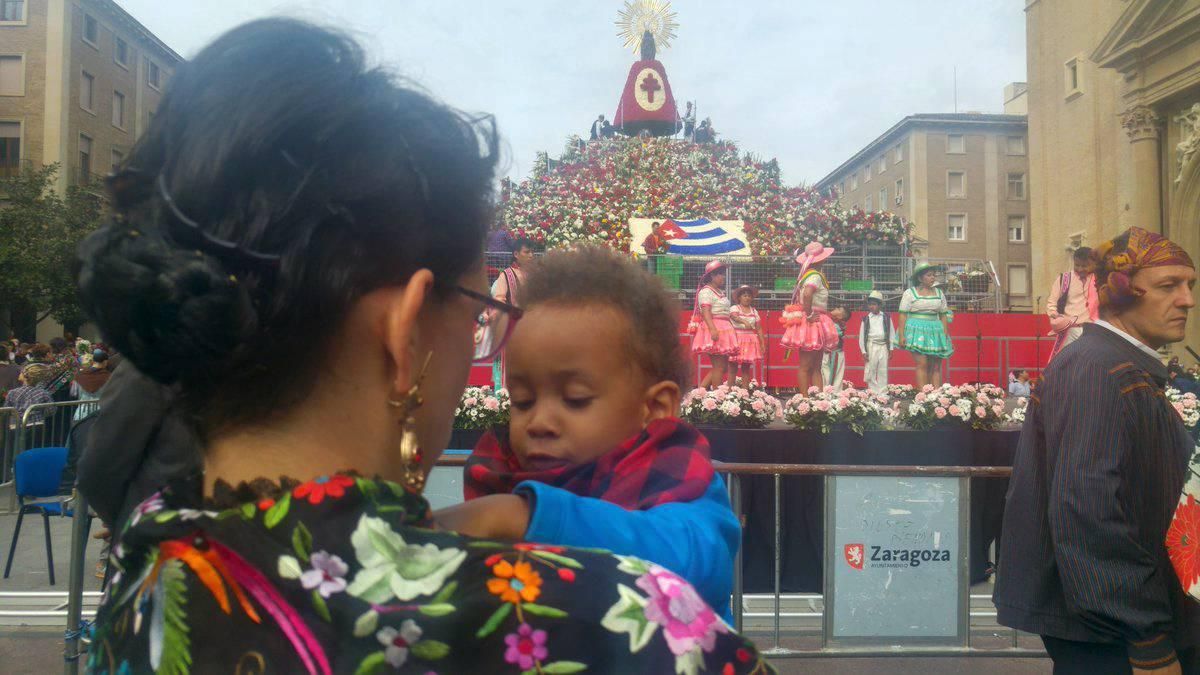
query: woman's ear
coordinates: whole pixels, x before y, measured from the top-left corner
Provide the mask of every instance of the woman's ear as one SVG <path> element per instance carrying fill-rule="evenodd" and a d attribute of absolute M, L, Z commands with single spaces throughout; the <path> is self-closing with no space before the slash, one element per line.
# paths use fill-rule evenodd
<path fill-rule="evenodd" d="M 678 417 L 681 398 L 681 390 L 677 383 L 670 381 L 661 381 L 654 384 L 647 389 L 645 395 L 645 407 L 644 424 L 648 424 L 654 420 Z"/>
<path fill-rule="evenodd" d="M 382 341 L 394 368 L 393 391 L 406 392 L 411 388 L 415 375 L 413 371 L 416 365 L 415 346 L 418 335 L 417 318 L 433 286 L 433 275 L 428 269 L 422 269 L 415 273 L 404 286 L 392 289 L 384 300 L 385 304 L 381 325 Z"/>

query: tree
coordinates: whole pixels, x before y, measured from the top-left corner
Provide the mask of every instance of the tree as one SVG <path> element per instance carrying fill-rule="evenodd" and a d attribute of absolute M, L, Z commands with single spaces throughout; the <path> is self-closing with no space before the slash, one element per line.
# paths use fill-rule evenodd
<path fill-rule="evenodd" d="M 9 312 L 28 318 L 14 327 L 20 337 L 31 339 L 37 323 L 51 316 L 65 326 L 77 326 L 87 320 L 77 300 L 73 271 L 77 247 L 80 241 L 100 225 L 106 207 L 101 192 L 94 187 L 70 186 L 64 196 L 52 189 L 59 167 L 55 164 L 0 182 L 0 196 L 8 198 L 0 203 L 0 310 L 0 323 L 5 321 Z"/>

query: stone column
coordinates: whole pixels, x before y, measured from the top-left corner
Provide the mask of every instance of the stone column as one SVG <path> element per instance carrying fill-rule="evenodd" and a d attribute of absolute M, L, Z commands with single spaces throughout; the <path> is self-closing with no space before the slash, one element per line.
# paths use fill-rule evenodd
<path fill-rule="evenodd" d="M 1152 232 L 1162 232 L 1160 156 L 1159 146 L 1161 119 L 1150 107 L 1138 105 L 1122 114 L 1122 125 L 1130 138 L 1135 179 L 1133 206 L 1133 223 Z"/>

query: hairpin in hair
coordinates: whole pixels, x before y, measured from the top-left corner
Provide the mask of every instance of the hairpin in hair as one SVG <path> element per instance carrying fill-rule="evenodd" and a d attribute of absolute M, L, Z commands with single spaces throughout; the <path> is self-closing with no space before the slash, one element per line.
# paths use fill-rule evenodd
<path fill-rule="evenodd" d="M 198 246 L 217 256 L 226 258 L 231 262 L 251 266 L 278 265 L 281 255 L 264 253 L 245 248 L 234 242 L 218 238 L 207 232 L 197 223 L 182 212 L 169 193 L 164 175 L 160 173 L 157 179 L 157 185 L 160 196 L 174 217 L 172 221 L 186 228 L 190 242 L 180 242 Z"/>

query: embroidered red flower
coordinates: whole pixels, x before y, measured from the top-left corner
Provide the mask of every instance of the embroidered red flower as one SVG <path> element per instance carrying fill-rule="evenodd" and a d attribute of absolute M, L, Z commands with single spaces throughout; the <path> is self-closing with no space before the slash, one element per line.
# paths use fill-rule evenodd
<path fill-rule="evenodd" d="M 293 491 L 293 497 L 300 499 L 306 498 L 310 503 L 315 505 L 321 503 L 326 497 L 337 498 L 344 496 L 346 488 L 354 485 L 354 479 L 340 475 L 320 476 L 310 481 L 297 486 Z"/>
<path fill-rule="evenodd" d="M 542 551 L 557 554 L 565 552 L 565 547 L 525 542 L 514 543 L 513 548 L 518 551 L 523 551 L 527 552 L 536 551 Z"/>
<path fill-rule="evenodd" d="M 1166 541 L 1169 557 L 1185 591 L 1189 590 L 1200 581 L 1200 504 L 1197 504 L 1193 496 L 1188 495 L 1186 503 L 1178 507 L 1167 534 Z"/>

